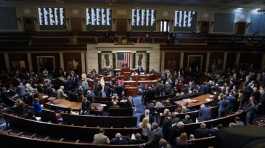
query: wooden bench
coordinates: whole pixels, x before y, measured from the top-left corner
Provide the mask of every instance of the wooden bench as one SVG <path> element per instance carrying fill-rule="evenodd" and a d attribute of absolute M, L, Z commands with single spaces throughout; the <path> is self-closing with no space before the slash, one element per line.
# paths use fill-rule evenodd
<path fill-rule="evenodd" d="M 30 132 L 47 135 L 50 135 L 54 137 L 59 137 L 67 139 L 77 139 L 89 141 L 92 141 L 93 139 L 94 134 L 98 133 L 100 128 L 98 127 L 92 127 L 82 126 L 72 125 L 58 124 L 47 122 L 38 121 L 34 120 L 28 119 L 11 114 L 7 113 L 2 113 L 4 119 L 7 121 L 11 128 L 19 129 Z M 133 133 L 141 133 L 143 129 L 139 128 L 102 128 L 105 130 L 105 134 L 110 137 L 114 137 L 116 133 L 120 133 L 123 135 L 129 136 Z"/>

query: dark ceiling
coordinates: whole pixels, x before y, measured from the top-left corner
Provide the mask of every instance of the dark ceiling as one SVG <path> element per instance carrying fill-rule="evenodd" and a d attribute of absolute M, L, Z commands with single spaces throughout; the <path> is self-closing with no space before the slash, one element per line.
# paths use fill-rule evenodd
<path fill-rule="evenodd" d="M 265 3 L 265 0 L 93 0 L 96 1 L 112 1 L 114 3 L 149 3 L 149 4 L 153 3 L 160 4 L 190 4 L 194 5 L 211 4 L 243 4 L 260 3 Z"/>
<path fill-rule="evenodd" d="M 95 3 L 114 4 L 149 4 L 162 5 L 160 4 L 167 5 L 224 5 L 257 5 L 261 7 L 264 7 L 265 5 L 265 0 L 0 0 L 0 1 L 13 2 L 31 2 L 48 2 L 67 3 Z"/>
<path fill-rule="evenodd" d="M 173 5 L 171 4 L 178 5 L 210 5 L 221 4 L 225 5 L 229 4 L 234 5 L 255 4 L 265 4 L 265 0 L 79 0 L 93 3 L 114 3 L 112 4 L 119 3 L 117 4 L 123 3 L 121 4 L 127 3 L 127 4 L 129 3 L 134 4 L 132 3 L 141 4 L 166 4 Z M 57 0 L 60 1 L 66 1 L 64 2 L 71 1 L 79 1 L 77 0 Z"/>

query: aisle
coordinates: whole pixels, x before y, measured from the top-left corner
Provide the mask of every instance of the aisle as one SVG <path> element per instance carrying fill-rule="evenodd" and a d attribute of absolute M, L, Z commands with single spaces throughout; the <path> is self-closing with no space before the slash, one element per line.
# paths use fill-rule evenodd
<path fill-rule="evenodd" d="M 140 121 L 140 118 L 143 113 L 144 115 L 144 105 L 142 101 L 142 96 L 136 96 L 134 97 L 133 98 L 133 103 L 135 107 L 134 112 L 134 116 L 137 117 L 137 126 Z"/>

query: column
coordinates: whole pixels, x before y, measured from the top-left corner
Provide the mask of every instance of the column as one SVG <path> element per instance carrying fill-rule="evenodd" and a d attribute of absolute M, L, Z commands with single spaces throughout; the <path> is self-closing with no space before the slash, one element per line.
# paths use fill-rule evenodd
<path fill-rule="evenodd" d="M 136 67 L 136 51 L 133 51 L 133 56 L 132 57 L 133 61 L 132 64 L 133 64 L 132 68 L 135 69 Z"/>
<path fill-rule="evenodd" d="M 236 66 L 239 66 L 240 60 L 240 52 L 238 52 L 236 56 Z"/>
<path fill-rule="evenodd" d="M 165 71 L 164 70 L 165 65 L 164 67 L 165 64 L 165 51 L 161 51 L 161 71 Z"/>
<path fill-rule="evenodd" d="M 61 69 L 64 70 L 64 63 L 63 52 L 59 52 L 60 66 Z"/>
<path fill-rule="evenodd" d="M 132 52 L 130 52 L 130 62 L 129 67 L 130 69 L 134 69 L 134 63 L 133 65 L 134 60 L 133 57 L 134 53 Z"/>
<path fill-rule="evenodd" d="M 147 51 L 146 54 L 146 72 L 149 72 L 150 68 L 150 51 Z"/>
<path fill-rule="evenodd" d="M 262 61 L 261 66 L 262 71 L 264 68 L 265 70 L 265 54 L 263 52 L 261 63 Z"/>
<path fill-rule="evenodd" d="M 179 64 L 180 69 L 183 69 L 184 57 L 184 52 L 181 52 L 180 55 L 180 66 Z"/>
<path fill-rule="evenodd" d="M 85 64 L 86 66 L 85 57 L 85 52 L 82 51 L 81 54 L 81 61 L 82 69 L 82 73 L 86 73 L 86 69 Z"/>
<path fill-rule="evenodd" d="M 226 68 L 227 58 L 228 53 L 226 52 L 224 52 L 223 66 L 222 70 L 223 68 L 223 72 Z"/>
<path fill-rule="evenodd" d="M 90 71 L 94 69 L 97 71 L 98 71 L 98 65 L 99 67 L 98 63 L 99 65 L 98 60 L 98 51 L 96 47 L 96 44 L 87 44 L 86 60 L 86 70 L 89 71 Z"/>
<path fill-rule="evenodd" d="M 10 71 L 10 64 L 9 57 L 8 53 L 5 52 L 4 55 L 4 59 L 7 71 Z"/>
<path fill-rule="evenodd" d="M 207 55 L 206 60 L 206 65 L 205 72 L 208 72 L 209 63 L 210 57 L 210 52 L 207 52 L 207 53 L 206 57 Z"/>
<path fill-rule="evenodd" d="M 116 69 L 116 53 L 114 52 L 112 52 L 112 56 L 113 64 L 113 69 Z"/>
<path fill-rule="evenodd" d="M 130 54 L 130 69 L 134 69 L 134 60 L 133 55 L 134 57 L 134 53 L 133 50 Z"/>
<path fill-rule="evenodd" d="M 28 69 L 31 73 L 33 71 L 32 62 L 31 53 L 27 53 Z"/>
<path fill-rule="evenodd" d="M 98 51 L 98 72 L 101 71 L 102 67 L 101 62 L 101 51 Z"/>

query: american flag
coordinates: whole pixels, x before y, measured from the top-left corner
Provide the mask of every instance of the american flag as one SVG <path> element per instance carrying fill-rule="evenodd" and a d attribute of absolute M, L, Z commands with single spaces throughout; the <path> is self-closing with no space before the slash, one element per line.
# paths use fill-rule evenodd
<path fill-rule="evenodd" d="M 118 52 L 117 55 L 117 68 L 120 69 L 123 67 L 126 67 L 130 68 L 130 52 Z"/>

